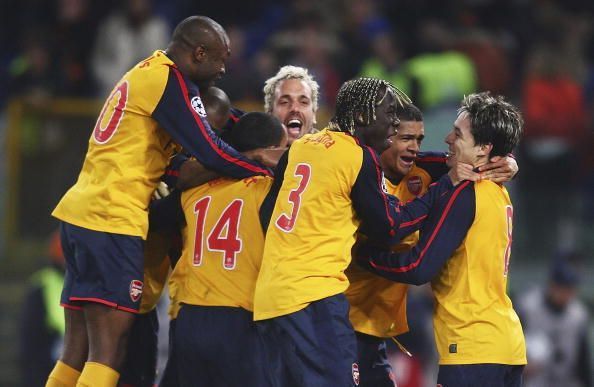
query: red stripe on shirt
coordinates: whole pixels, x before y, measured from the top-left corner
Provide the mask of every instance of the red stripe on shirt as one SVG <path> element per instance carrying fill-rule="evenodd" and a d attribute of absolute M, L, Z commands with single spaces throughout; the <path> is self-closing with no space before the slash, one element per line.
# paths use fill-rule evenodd
<path fill-rule="evenodd" d="M 182 89 L 184 99 L 188 108 L 191 112 L 203 136 L 211 147 L 214 150 L 223 158 L 228 161 L 254 172 L 270 176 L 270 172 L 265 169 L 257 167 L 234 157 L 226 153 L 213 142 L 206 129 L 201 119 L 194 110 L 191 105 L 188 95 L 188 90 L 184 80 L 179 70 L 175 67 L 171 67 L 178 80 L 179 84 Z"/>
<path fill-rule="evenodd" d="M 391 228 L 395 227 L 394 226 L 394 220 L 391 216 L 389 210 L 389 203 L 387 197 L 385 193 L 381 188 L 383 183 L 382 178 L 381 170 L 379 161 L 377 158 L 374 150 L 368 146 L 364 146 L 369 150 L 372 157 L 375 163 L 376 169 L 377 178 L 380 189 L 384 203 L 386 215 L 389 221 Z"/>
<path fill-rule="evenodd" d="M 453 204 L 459 194 L 472 181 L 465 181 L 456 189 L 449 200 L 447 205 L 435 229 L 431 235 L 425 247 L 421 252 L 418 259 L 407 266 L 394 268 L 386 267 L 379 265 L 374 264 L 372 260 L 370 260 L 371 266 L 379 270 L 398 273 L 401 272 L 406 272 L 411 270 L 418 266 L 421 262 L 425 254 L 431 245 L 434 239 L 439 231 Z"/>

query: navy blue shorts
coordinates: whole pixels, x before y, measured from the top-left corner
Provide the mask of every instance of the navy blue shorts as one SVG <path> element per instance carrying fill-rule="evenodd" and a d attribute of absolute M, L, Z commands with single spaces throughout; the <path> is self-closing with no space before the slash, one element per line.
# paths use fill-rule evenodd
<path fill-rule="evenodd" d="M 269 371 L 269 380 L 272 380 L 274 385 L 283 386 L 320 386 L 337 387 L 358 386 L 360 382 L 360 373 L 357 361 L 357 346 L 354 332 L 349 319 L 349 304 L 344 295 L 340 294 L 313 302 L 302 310 L 287 315 L 257 322 L 266 346 L 266 359 Z M 275 357 L 279 360 L 275 363 Z"/>
<path fill-rule="evenodd" d="M 144 242 L 140 237 L 94 231 L 69 224 L 62 221 L 60 227 L 62 245 L 66 263 L 66 274 L 61 299 L 61 305 L 67 308 L 80 309 L 83 302 L 93 302 L 130 312 L 137 313 L 139 309 L 143 286 L 143 272 L 144 258 L 143 254 Z"/>
<path fill-rule="evenodd" d="M 145 387 L 150 387 L 154 386 L 156 377 L 156 370 L 158 351 L 158 336 L 159 324 L 156 308 L 149 312 L 137 315 L 132 326 L 128 340 L 125 362 L 120 372 L 119 384 L 124 386 Z"/>
<path fill-rule="evenodd" d="M 470 364 L 468 365 L 440 365 L 438 376 L 437 385 L 443 387 L 473 387 L 477 386 L 484 387 L 522 387 L 522 375 L 525 365 L 483 364 Z"/>
<path fill-rule="evenodd" d="M 267 386 L 266 379 L 266 365 L 262 357 L 262 344 L 255 325 L 252 312 L 237 307 L 182 305 L 181 309 L 175 324 L 175 354 L 177 365 L 179 386 L 209 387 L 238 386 Z"/>
<path fill-rule="evenodd" d="M 172 319 L 169 323 L 169 339 L 168 356 L 165 368 L 162 375 L 161 379 L 159 383 L 159 387 L 176 387 L 180 385 L 178 380 L 177 367 L 177 362 L 175 354 L 175 337 L 176 323 L 177 319 Z"/>
<path fill-rule="evenodd" d="M 359 367 L 361 376 L 360 379 L 360 387 L 394 387 L 396 384 L 392 368 L 388 361 L 387 355 L 386 342 L 384 338 L 380 338 L 364 334 L 359 332 L 355 332 L 357 341 Z"/>

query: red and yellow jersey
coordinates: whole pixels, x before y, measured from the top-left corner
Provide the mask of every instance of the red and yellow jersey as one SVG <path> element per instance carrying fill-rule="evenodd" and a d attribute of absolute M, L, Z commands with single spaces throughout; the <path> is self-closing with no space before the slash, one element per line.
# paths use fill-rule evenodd
<path fill-rule="evenodd" d="M 295 312 L 304 308 L 312 302 L 344 292 L 349 284 L 345 271 L 351 260 L 351 251 L 359 225 L 364 234 L 375 237 L 378 242 L 392 244 L 418 229 L 419 219 L 423 219 L 442 190 L 448 188 L 447 184 L 438 185 L 431 193 L 404 206 L 400 206 L 392 196 L 386 194 L 382 188 L 383 175 L 375 152 L 369 148 L 360 146 L 355 138 L 345 133 L 325 129 L 317 133 L 307 135 L 293 143 L 286 158 L 280 161 L 275 183 L 278 193 L 267 231 L 262 267 L 257 282 L 254 304 L 254 320 L 268 319 Z"/>
<path fill-rule="evenodd" d="M 490 363 L 517 365 L 526 364 L 526 349 L 521 324 L 506 291 L 509 260 L 511 252 L 513 209 L 508 193 L 504 187 L 489 181 L 474 183 L 467 181 L 460 184 L 440 201 L 435 211 L 431 212 L 421 231 L 419 243 L 409 251 L 401 253 L 383 252 L 372 246 L 365 246 L 358 250 L 358 260 L 382 276 L 401 282 L 420 284 L 430 281 L 436 301 L 433 320 L 435 337 L 441 364 L 467 364 Z"/>
<path fill-rule="evenodd" d="M 391 281 L 375 275 L 353 263 L 346 272 L 350 285 L 345 293 L 350 305 L 349 317 L 355 331 L 378 337 L 391 337 L 408 331 L 406 312 L 406 296 L 408 285 Z M 402 201 L 408 201 L 426 192 L 432 180 L 431 175 L 421 168 L 414 166 L 409 173 L 403 178 L 399 184 L 393 184 L 387 178 L 385 181 L 387 192 L 397 197 Z M 408 250 L 418 243 L 418 231 L 403 239 L 400 243 L 393 247 L 393 251 L 401 251 Z"/>
<path fill-rule="evenodd" d="M 152 56 L 141 62 L 122 77 L 105 103 L 90 137 L 87 154 L 77 182 L 64 196 L 53 212 L 54 216 L 69 223 L 92 230 L 145 237 L 148 229 L 147 209 L 151 195 L 155 188 L 175 147 L 174 142 L 182 146 L 205 165 L 225 175 L 242 178 L 256 174 L 269 174 L 267 170 L 240 155 L 214 135 L 208 124 L 197 86 L 184 77 L 173 62 L 161 51 L 156 51 Z"/>
<path fill-rule="evenodd" d="M 526 364 L 526 351 L 524 337 L 520 321 L 507 294 L 508 268 L 511 250 L 513 209 L 508 193 L 504 187 L 488 181 L 474 184 L 476 203 L 476 215 L 465 239 L 445 265 L 437 278 L 432 281 L 432 288 L 437 302 L 434 314 L 434 331 L 440 359 L 439 364 L 462 364 L 493 363 L 517 365 Z"/>
<path fill-rule="evenodd" d="M 262 259 L 264 236 L 259 215 L 260 207 L 272 184 L 272 178 L 259 176 L 241 180 L 219 179 L 182 193 L 181 202 L 187 226 L 183 233 L 183 252 L 172 273 L 170 281 L 173 285 L 172 304 L 239 307 L 252 311 L 255 285 Z"/>

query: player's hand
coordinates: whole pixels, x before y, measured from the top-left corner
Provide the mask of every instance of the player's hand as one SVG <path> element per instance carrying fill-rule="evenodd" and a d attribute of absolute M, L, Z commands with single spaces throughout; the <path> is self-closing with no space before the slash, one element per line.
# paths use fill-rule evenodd
<path fill-rule="evenodd" d="M 170 190 L 167 184 L 161 181 L 158 185 L 156 189 L 153 194 L 153 199 L 157 200 L 165 197 L 169 195 L 171 191 Z"/>
<path fill-rule="evenodd" d="M 458 162 L 449 170 L 448 174 L 454 186 L 458 185 L 462 180 L 478 181 L 482 180 L 483 177 L 478 173 L 474 171 L 474 167 L 472 165 Z"/>
<path fill-rule="evenodd" d="M 487 179 L 497 183 L 509 182 L 517 173 L 519 169 L 517 162 L 513 157 L 509 156 L 504 157 L 496 156 L 490 159 L 490 162 L 480 167 L 479 170 L 483 179 Z"/>
<path fill-rule="evenodd" d="M 287 150 L 287 148 L 268 148 L 266 149 L 257 149 L 252 151 L 248 151 L 243 153 L 246 157 L 257 161 L 267 167 L 272 168 L 276 167 L 281 157 Z"/>

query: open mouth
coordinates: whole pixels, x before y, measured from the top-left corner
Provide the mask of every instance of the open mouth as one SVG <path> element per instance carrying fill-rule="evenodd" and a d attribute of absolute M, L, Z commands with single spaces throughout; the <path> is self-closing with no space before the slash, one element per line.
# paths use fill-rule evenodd
<path fill-rule="evenodd" d="M 294 118 L 288 121 L 285 125 L 286 126 L 290 136 L 291 135 L 296 138 L 299 134 L 303 125 L 303 123 L 300 119 Z"/>
<path fill-rule="evenodd" d="M 416 158 L 417 157 L 411 156 L 400 156 L 400 159 L 402 163 L 403 164 L 407 167 L 408 167 L 412 166 Z"/>

